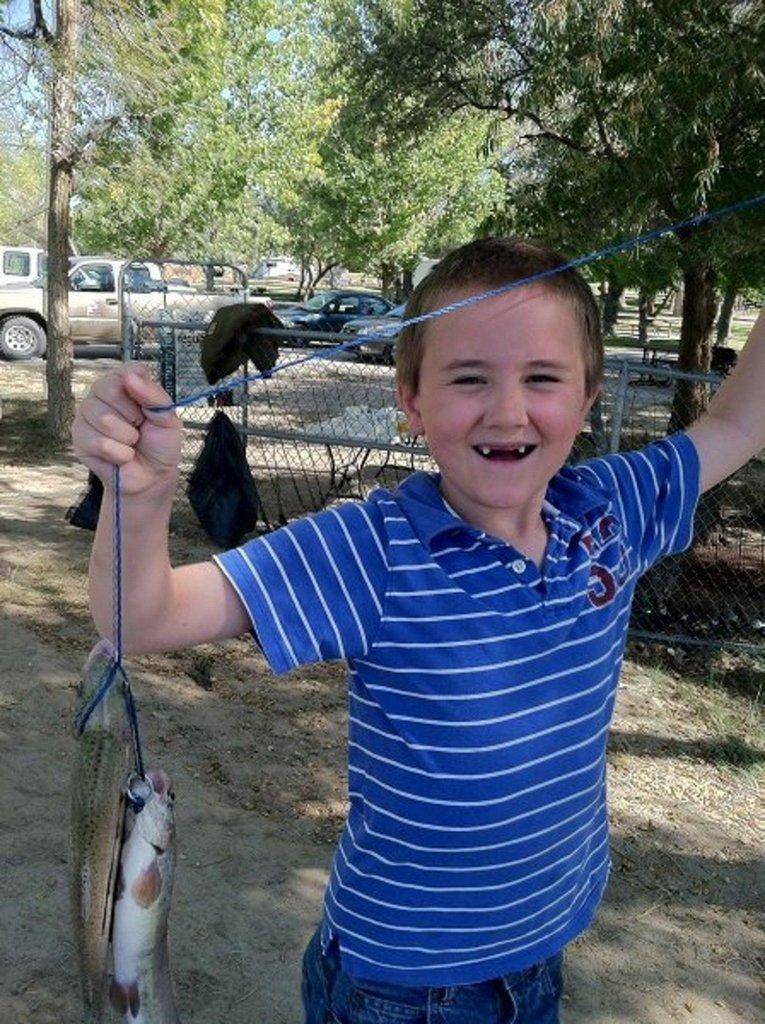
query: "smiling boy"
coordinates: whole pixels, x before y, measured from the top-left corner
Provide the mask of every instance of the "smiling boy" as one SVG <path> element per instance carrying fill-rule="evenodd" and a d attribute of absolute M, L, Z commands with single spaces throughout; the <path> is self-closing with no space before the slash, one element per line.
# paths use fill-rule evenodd
<path fill-rule="evenodd" d="M 707 414 L 691 429 L 636 452 L 563 466 L 601 384 L 602 352 L 597 310 L 590 289 L 577 273 L 568 271 L 402 331 L 397 354 L 398 393 L 412 429 L 426 437 L 439 473 L 414 473 L 394 492 L 384 491 L 295 522 L 206 563 L 172 568 L 167 551 L 167 527 L 180 450 L 180 424 L 173 414 L 152 414 L 145 408 L 168 400 L 158 386 L 124 368 L 101 379 L 80 408 L 74 432 L 76 452 L 111 488 L 113 463 L 122 464 L 125 650 L 164 650 L 252 632 L 276 673 L 313 661 L 343 659 L 349 667 L 349 812 L 327 887 L 323 920 L 304 957 L 303 993 L 307 1022 L 401 1022 L 554 1024 L 558 1019 L 563 948 L 593 919 L 609 873 L 604 755 L 635 582 L 657 559 L 689 546 L 697 497 L 765 446 L 761 383 L 765 377 L 765 324 L 761 316 L 737 368 L 718 392 Z M 485 239 L 455 250 L 417 288 L 406 312 L 409 317 L 561 264 L 555 252 L 519 240 Z M 110 630 L 112 513 L 105 501 L 91 563 L 91 608 L 101 633 Z"/>

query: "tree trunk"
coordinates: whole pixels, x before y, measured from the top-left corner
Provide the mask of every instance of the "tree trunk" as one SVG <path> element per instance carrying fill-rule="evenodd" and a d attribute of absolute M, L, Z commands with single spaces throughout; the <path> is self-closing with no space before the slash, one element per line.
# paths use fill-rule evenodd
<path fill-rule="evenodd" d="M 715 273 L 710 263 L 705 261 L 691 266 L 684 273 L 684 291 L 683 314 L 679 350 L 678 369 L 690 372 L 709 373 L 711 353 L 711 341 L 715 310 Z M 669 426 L 670 433 L 682 429 L 696 420 L 705 410 L 708 396 L 708 386 L 691 380 L 677 380 Z"/>
<path fill-rule="evenodd" d="M 313 296 L 313 270 L 311 257 L 302 256 L 301 259 L 301 275 L 298 290 L 298 294 L 297 298 L 299 302 Z"/>
<path fill-rule="evenodd" d="M 651 314 L 653 306 L 653 295 L 646 292 L 641 288 L 639 293 L 638 308 L 639 317 L 638 324 L 638 343 L 641 347 L 645 347 L 648 342 L 648 334 L 649 318 Z"/>
<path fill-rule="evenodd" d="M 72 193 L 75 103 L 75 94 L 81 15 L 80 0 L 56 0 L 56 32 L 51 50 L 53 67 L 50 115 L 50 152 L 48 230 L 47 246 L 49 260 L 47 349 L 48 429 L 56 446 L 66 446 L 69 442 L 74 413 L 74 399 L 72 387 L 73 353 L 69 315 L 69 302 L 70 202 Z"/>
<path fill-rule="evenodd" d="M 340 266 L 339 262 L 329 262 L 326 267 L 322 270 L 320 260 L 318 266 L 318 272 L 312 283 L 312 290 L 315 289 L 319 282 L 336 267 Z"/>
<path fill-rule="evenodd" d="M 394 293 L 396 278 L 396 269 L 394 265 L 390 263 L 384 262 L 381 266 L 381 288 L 383 297 L 390 298 Z"/>
<path fill-rule="evenodd" d="M 684 293 L 683 285 L 680 285 L 676 291 L 674 296 L 672 312 L 673 316 L 682 316 L 683 311 Z"/>
<path fill-rule="evenodd" d="M 608 291 L 603 302 L 602 319 L 602 331 L 604 336 L 611 334 L 616 324 L 620 310 L 620 301 L 625 287 L 614 278 L 609 277 L 609 282 Z"/>
<path fill-rule="evenodd" d="M 717 323 L 715 344 L 719 346 L 724 346 L 729 337 L 733 310 L 737 292 L 737 286 L 733 285 L 729 285 L 724 292 Z"/>
<path fill-rule="evenodd" d="M 603 408 L 602 391 L 592 404 L 589 415 L 589 420 L 593 441 L 597 455 L 605 455 L 608 451 L 608 444 L 603 413 Z"/>
<path fill-rule="evenodd" d="M 402 272 L 401 287 L 401 292 L 402 292 L 400 301 L 404 301 L 408 300 L 414 288 L 411 268 L 404 268 Z"/>

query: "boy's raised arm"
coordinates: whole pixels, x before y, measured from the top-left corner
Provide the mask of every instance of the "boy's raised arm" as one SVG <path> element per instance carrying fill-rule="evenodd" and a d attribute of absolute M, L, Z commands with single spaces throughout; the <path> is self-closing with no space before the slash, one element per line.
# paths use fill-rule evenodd
<path fill-rule="evenodd" d="M 760 313 L 734 369 L 715 394 L 707 410 L 687 431 L 694 443 L 700 459 L 700 483 L 702 492 L 709 489 L 729 476 L 765 448 L 765 308 Z"/>
<path fill-rule="evenodd" d="M 78 409 L 73 431 L 74 451 L 104 482 L 104 495 L 90 562 L 90 607 L 99 634 L 113 639 L 114 464 L 121 465 L 121 513 L 123 604 L 123 646 L 126 653 L 170 650 L 241 634 L 250 628 L 246 613 L 233 588 L 212 561 L 172 569 L 168 548 L 168 527 L 181 447 L 182 425 L 174 413 L 152 414 L 145 409 L 171 401 L 163 390 L 129 365 L 100 378 Z"/>

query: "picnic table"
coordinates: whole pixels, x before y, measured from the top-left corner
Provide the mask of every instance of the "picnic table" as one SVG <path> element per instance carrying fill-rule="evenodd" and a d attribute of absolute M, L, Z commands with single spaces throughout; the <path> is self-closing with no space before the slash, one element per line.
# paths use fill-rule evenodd
<path fill-rule="evenodd" d="M 650 365 L 672 366 L 677 363 L 678 357 L 678 349 L 677 345 L 670 345 L 660 342 L 655 339 L 651 339 L 643 346 L 642 353 L 642 363 Z"/>
<path fill-rule="evenodd" d="M 671 368 L 677 365 L 678 357 L 678 346 L 661 342 L 655 339 L 649 339 L 642 349 L 642 364 L 652 368 Z M 672 385 L 673 381 L 671 375 L 656 374 L 649 372 L 641 374 L 638 383 L 651 384 L 656 386 L 667 387 Z"/>

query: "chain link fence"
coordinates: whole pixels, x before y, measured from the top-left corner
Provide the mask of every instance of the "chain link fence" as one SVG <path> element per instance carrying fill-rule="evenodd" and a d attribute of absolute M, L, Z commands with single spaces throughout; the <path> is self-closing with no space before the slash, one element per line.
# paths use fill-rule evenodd
<path fill-rule="evenodd" d="M 309 354 L 317 357 L 219 397 L 180 410 L 186 429 L 182 470 L 188 476 L 201 450 L 208 425 L 217 410 L 223 407 L 245 442 L 248 462 L 258 489 L 261 507 L 259 528 L 265 531 L 338 500 L 366 496 L 375 486 L 393 487 L 415 469 L 434 469 L 423 442 L 407 433 L 406 423 L 396 409 L 394 367 L 360 360 L 354 351 L 323 354 L 318 345 L 336 344 L 348 336 L 301 333 L 299 348 L 290 332 L 267 330 L 281 344 L 276 370 Z M 651 640 L 719 646 L 750 646 L 765 652 L 765 459 L 761 456 L 700 499 L 694 544 L 688 552 L 659 563 L 638 584 L 632 615 L 632 636 Z M 199 362 L 200 342 L 216 308 L 228 302 L 255 301 L 235 267 L 185 265 L 189 287 L 166 290 L 163 304 L 131 292 L 123 297 L 123 356 L 154 361 L 162 383 L 176 401 L 207 387 Z M 667 434 L 678 380 L 692 380 L 709 394 L 721 383 L 720 375 L 684 375 L 668 363 L 610 356 L 606 360 L 604 390 L 574 448 L 572 460 L 637 448 Z"/>

